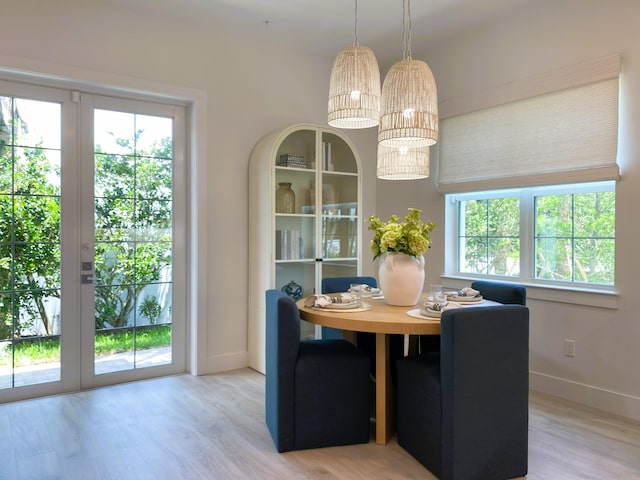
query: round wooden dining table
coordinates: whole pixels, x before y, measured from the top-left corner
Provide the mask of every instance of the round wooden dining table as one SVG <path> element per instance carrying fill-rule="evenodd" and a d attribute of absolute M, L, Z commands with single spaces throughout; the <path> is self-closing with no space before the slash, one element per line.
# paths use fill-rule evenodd
<path fill-rule="evenodd" d="M 396 306 L 388 305 L 384 299 L 377 300 L 365 299 L 364 303 L 368 305 L 369 309 L 344 310 L 338 311 L 304 306 L 304 298 L 297 302 L 301 318 L 310 323 L 342 330 L 344 338 L 354 341 L 355 332 L 367 332 L 374 333 L 376 338 L 376 443 L 385 445 L 395 433 L 396 429 L 395 406 L 395 395 L 390 373 L 389 348 L 389 335 L 394 334 L 425 335 L 440 335 L 440 318 L 418 318 L 411 316 L 406 312 L 419 308 L 428 298 L 424 293 L 416 306 Z"/>

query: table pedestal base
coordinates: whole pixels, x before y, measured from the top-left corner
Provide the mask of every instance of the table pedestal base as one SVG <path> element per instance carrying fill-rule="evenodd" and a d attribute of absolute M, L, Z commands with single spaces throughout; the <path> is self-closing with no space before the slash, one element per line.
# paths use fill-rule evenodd
<path fill-rule="evenodd" d="M 389 351 L 390 339 L 389 335 L 381 333 L 376 333 L 376 444 L 385 445 L 396 432 L 396 423 L 395 388 L 392 383 L 390 366 Z"/>

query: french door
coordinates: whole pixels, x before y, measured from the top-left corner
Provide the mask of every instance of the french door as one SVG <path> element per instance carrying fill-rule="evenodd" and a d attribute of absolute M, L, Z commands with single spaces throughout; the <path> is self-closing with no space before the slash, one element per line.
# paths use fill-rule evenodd
<path fill-rule="evenodd" d="M 12 400 L 185 371 L 185 269 L 185 120 L 184 107 L 0 82 L 0 400 Z"/>

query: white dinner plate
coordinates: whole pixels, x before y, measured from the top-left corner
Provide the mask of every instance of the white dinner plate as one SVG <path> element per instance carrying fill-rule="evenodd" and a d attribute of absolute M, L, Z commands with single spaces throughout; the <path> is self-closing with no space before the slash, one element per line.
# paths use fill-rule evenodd
<path fill-rule="evenodd" d="M 328 305 L 319 307 L 317 308 L 336 310 L 345 310 L 359 308 L 361 305 L 357 302 L 352 302 L 348 303 L 332 303 Z"/>
<path fill-rule="evenodd" d="M 422 308 L 417 308 L 408 311 L 407 314 L 415 318 L 424 319 L 439 319 L 442 312 L 429 310 Z"/>
<path fill-rule="evenodd" d="M 371 309 L 371 305 L 364 303 L 361 305 L 356 305 L 355 307 L 345 308 L 344 307 L 340 308 L 334 308 L 336 305 L 324 307 L 312 307 L 315 309 L 327 312 L 332 312 L 348 314 L 367 311 Z"/>

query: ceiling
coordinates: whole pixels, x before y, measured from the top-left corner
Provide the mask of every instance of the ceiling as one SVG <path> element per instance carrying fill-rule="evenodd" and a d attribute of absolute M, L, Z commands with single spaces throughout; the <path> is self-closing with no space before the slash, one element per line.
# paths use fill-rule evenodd
<path fill-rule="evenodd" d="M 283 43 L 305 52 L 333 58 L 341 48 L 354 44 L 355 0 L 105 0 L 149 14 L 162 16 L 265 41 Z M 461 30 L 509 14 L 518 9 L 540 3 L 540 0 L 416 0 L 411 2 L 412 38 L 412 51 L 416 59 L 420 50 L 425 50 Z M 402 0 L 359 0 L 358 5 L 358 42 L 373 49 L 381 66 L 389 66 L 402 58 Z"/>

